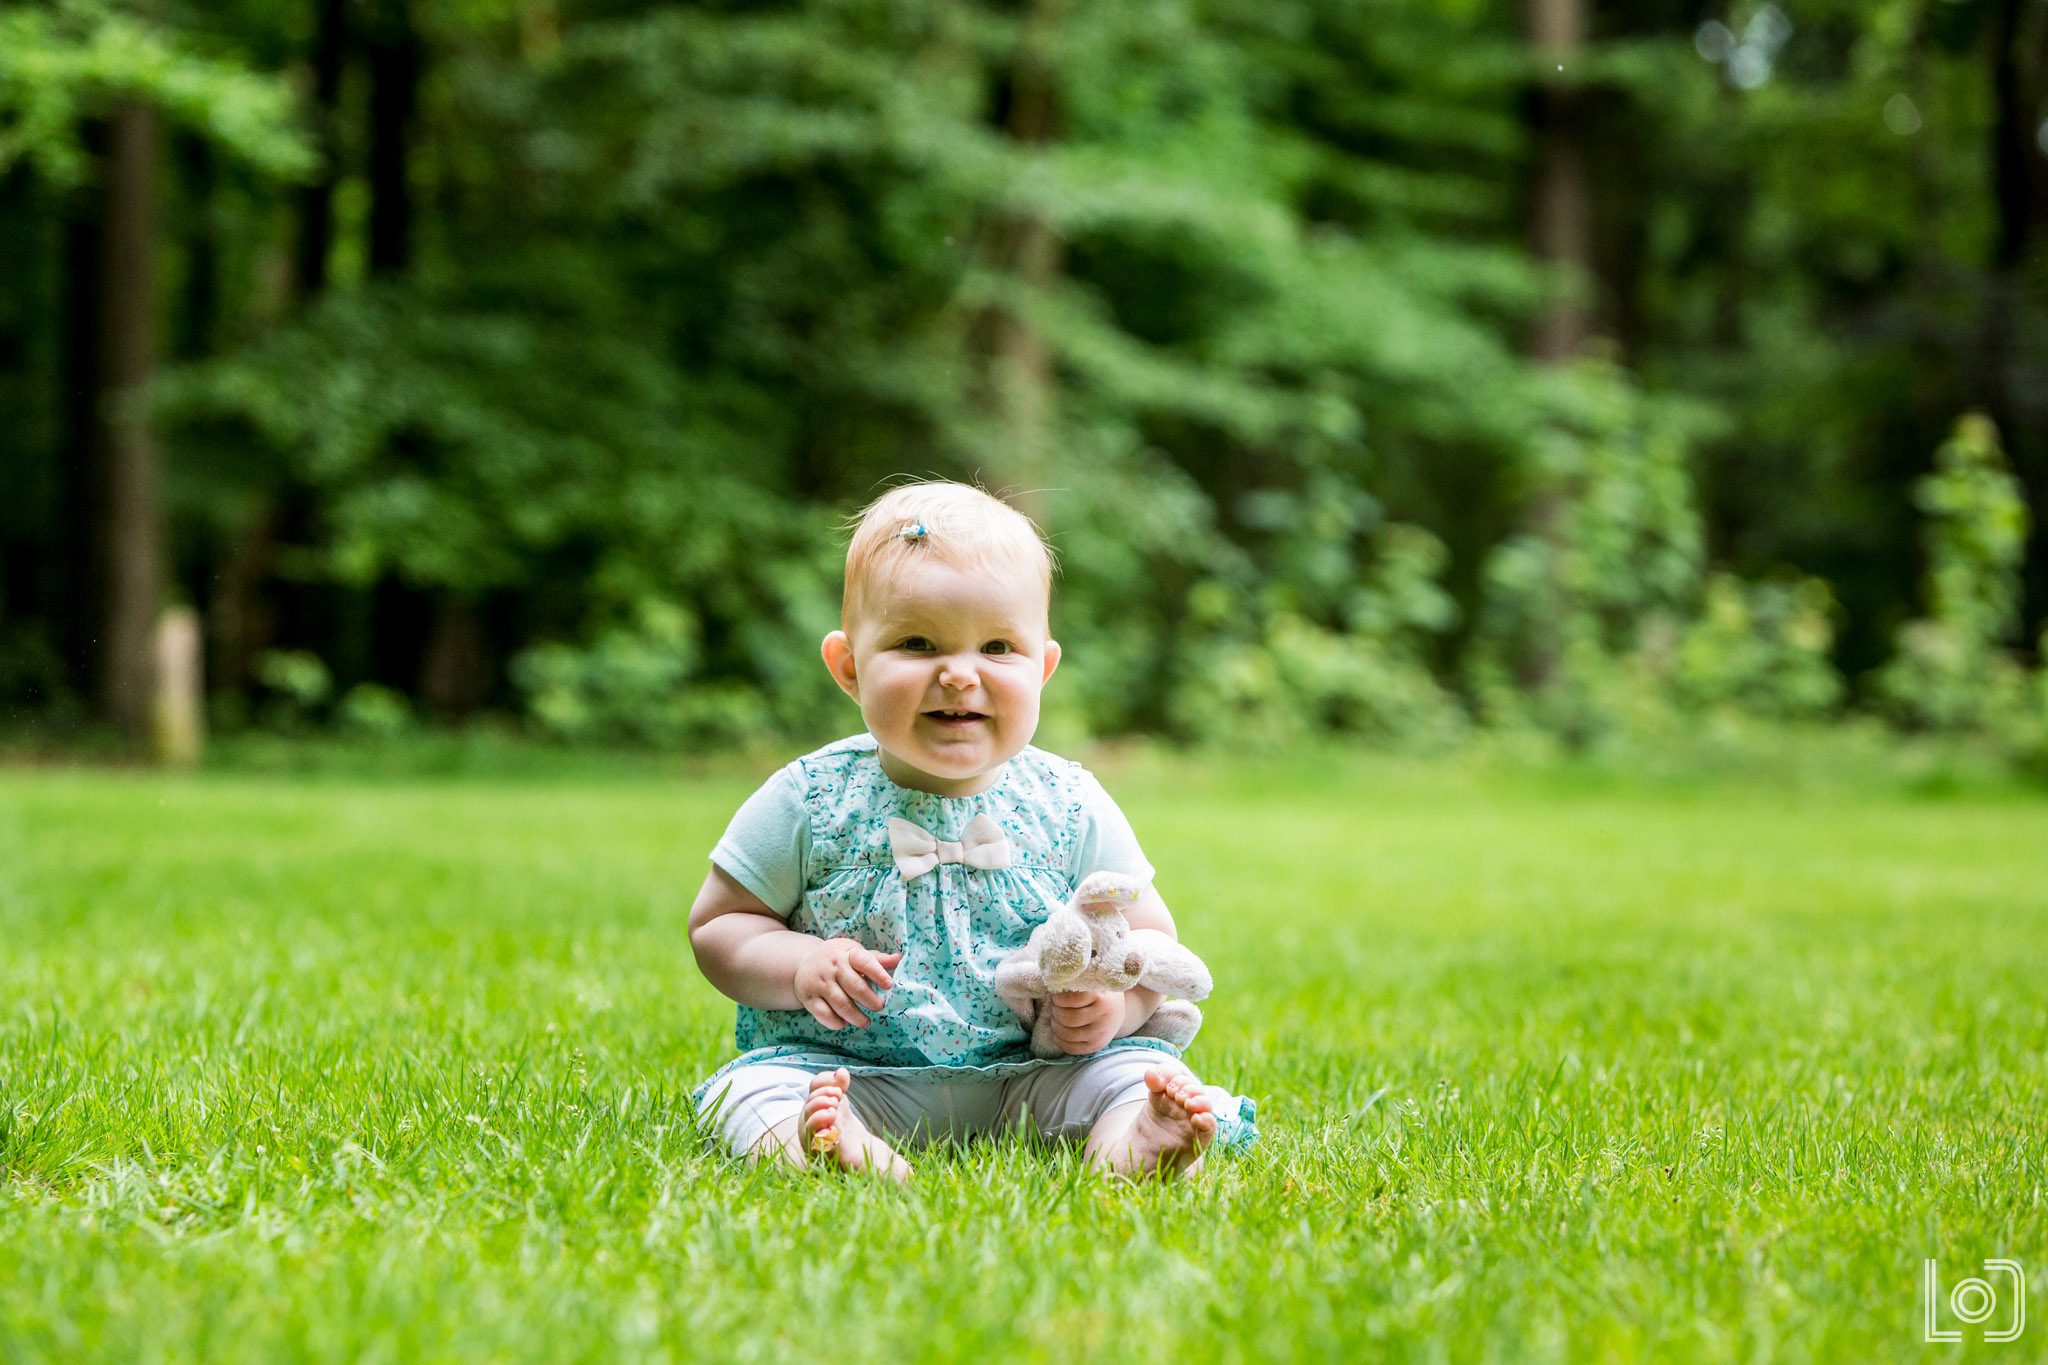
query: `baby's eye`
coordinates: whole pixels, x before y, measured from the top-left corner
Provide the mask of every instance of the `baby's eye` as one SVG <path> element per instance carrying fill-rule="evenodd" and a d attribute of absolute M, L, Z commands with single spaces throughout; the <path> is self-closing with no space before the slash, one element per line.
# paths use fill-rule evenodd
<path fill-rule="evenodd" d="M 983 644 L 982 653 L 997 655 L 1005 655 L 1015 652 L 1009 642 L 1002 640 L 992 640 Z"/>
<path fill-rule="evenodd" d="M 918 636 L 907 637 L 900 642 L 897 648 L 917 652 L 929 651 L 932 647 L 931 643 L 926 637 Z"/>

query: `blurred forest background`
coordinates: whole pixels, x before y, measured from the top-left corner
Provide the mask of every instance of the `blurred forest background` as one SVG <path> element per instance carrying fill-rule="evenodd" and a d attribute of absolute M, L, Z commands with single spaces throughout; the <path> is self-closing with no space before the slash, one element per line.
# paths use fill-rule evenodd
<path fill-rule="evenodd" d="M 478 716 L 568 740 L 702 748 L 841 733 L 855 722 L 814 655 L 837 618 L 841 519 L 896 473 L 978 478 L 1042 520 L 1064 560 L 1054 619 L 1069 661 L 1048 702 L 1056 732 L 1264 745 L 1343 736 L 1426 748 L 1493 726 L 1590 746 L 1614 736 L 1861 716 L 2037 755 L 2048 748 L 2042 645 L 2048 580 L 2048 4 L 2033 0 L 876 0 L 672 5 L 600 0 L 69 0 L 0 6 L 0 716 L 25 733 L 147 732 L 179 630 L 196 632 L 212 726 L 381 733 Z"/>

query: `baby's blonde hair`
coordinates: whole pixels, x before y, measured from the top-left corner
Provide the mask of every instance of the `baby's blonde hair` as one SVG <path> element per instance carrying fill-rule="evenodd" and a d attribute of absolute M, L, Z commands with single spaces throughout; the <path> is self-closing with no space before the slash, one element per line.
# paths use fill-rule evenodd
<path fill-rule="evenodd" d="M 857 516 L 848 548 L 841 624 L 847 629 L 874 604 L 878 591 L 901 569 L 927 556 L 957 568 L 1026 574 L 1034 577 L 1049 607 L 1053 555 L 1033 522 L 1009 504 L 979 488 L 943 480 L 903 484 L 878 497 Z"/>

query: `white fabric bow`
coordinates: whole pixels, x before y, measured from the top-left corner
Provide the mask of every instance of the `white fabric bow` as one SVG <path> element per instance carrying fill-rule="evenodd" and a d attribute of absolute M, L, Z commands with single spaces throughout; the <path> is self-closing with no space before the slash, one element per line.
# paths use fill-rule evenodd
<path fill-rule="evenodd" d="M 941 863 L 963 864 L 983 871 L 1009 867 L 1011 859 L 1010 846 L 999 825 L 984 812 L 968 823 L 959 842 L 940 840 L 913 822 L 892 816 L 886 823 L 892 856 L 902 878 L 907 881 L 930 871 Z"/>

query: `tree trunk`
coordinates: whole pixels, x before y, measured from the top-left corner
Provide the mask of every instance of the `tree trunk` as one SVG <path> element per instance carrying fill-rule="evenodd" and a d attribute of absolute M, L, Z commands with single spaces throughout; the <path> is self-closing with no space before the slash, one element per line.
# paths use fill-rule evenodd
<path fill-rule="evenodd" d="M 293 596 L 281 593 L 272 578 L 282 528 L 306 519 L 306 491 L 291 483 L 287 474 L 278 485 L 261 491 L 234 533 L 231 548 L 215 575 L 210 613 L 208 685 L 220 694 L 241 695 L 249 689 L 257 660 L 280 635 L 300 639 L 311 633 L 305 622 L 291 621 Z M 333 239 L 333 199 L 340 174 L 339 109 L 349 44 L 348 0 L 318 0 L 311 51 L 311 124 L 318 164 L 314 178 L 298 196 L 297 232 L 282 270 L 271 266 L 266 273 L 281 282 L 255 311 L 258 322 L 274 322 L 294 308 L 315 301 L 329 286 Z"/>
<path fill-rule="evenodd" d="M 1982 328 L 1983 364 L 1979 367 L 1980 401 L 1987 406 L 2002 433 L 2009 439 L 2017 427 L 2011 371 L 2014 360 L 2014 303 L 2022 284 L 2020 273 L 2033 231 L 2032 176 L 2034 125 L 2023 94 L 2018 46 L 2024 0 L 1999 0 L 1991 41 L 1990 58 L 1994 112 L 1990 130 L 1989 155 L 1995 214 L 1995 223 Z"/>
<path fill-rule="evenodd" d="M 370 187 L 369 268 L 373 277 L 400 273 L 409 265 L 413 214 L 408 151 L 422 65 L 421 45 L 406 0 L 387 0 L 367 42 L 370 91 L 369 183 Z"/>
<path fill-rule="evenodd" d="M 203 753 L 206 733 L 201 635 L 198 614 L 188 607 L 176 607 L 160 615 L 153 641 L 154 667 L 157 679 L 152 711 L 152 754 L 161 765 L 180 767 L 195 767 Z"/>
<path fill-rule="evenodd" d="M 365 46 L 369 78 L 369 269 L 373 280 L 402 275 L 411 261 L 413 206 L 409 151 L 424 56 L 408 0 L 381 0 Z M 377 633 L 391 643 L 417 644 L 417 692 L 428 707 L 456 716 L 474 709 L 488 693 L 490 681 L 481 626 L 469 603 L 451 591 L 405 583 L 393 585 L 395 594 L 409 606 L 404 615 L 379 614 Z M 414 633 L 407 615 L 426 615 L 428 624 L 423 636 Z"/>
<path fill-rule="evenodd" d="M 1535 143 L 1535 170 L 1530 203 L 1530 242 L 1535 259 L 1563 278 L 1563 290 L 1553 295 L 1538 318 L 1531 339 L 1533 353 L 1543 364 L 1564 365 L 1581 354 L 1588 336 L 1588 310 L 1582 294 L 1594 276 L 1591 210 L 1578 65 L 1587 32 L 1585 0 L 1528 0 L 1527 19 L 1530 42 L 1540 66 L 1530 101 L 1530 120 Z M 1557 679 L 1567 607 L 1558 577 L 1566 491 L 1548 476 L 1540 477 L 1526 514 L 1527 533 L 1548 548 L 1545 573 L 1531 601 L 1532 619 L 1525 652 L 1518 662 L 1521 684 L 1540 693 Z"/>
<path fill-rule="evenodd" d="M 2039 425 L 2047 408 L 2040 399 L 2040 362 L 2029 358 L 2040 342 L 2022 333 L 2040 324 L 2026 297 L 2033 254 L 2048 235 L 2048 182 L 2036 144 L 2048 59 L 2048 21 L 2028 21 L 2026 0 L 1997 0 L 1989 56 L 1993 105 L 1989 151 L 1995 221 L 1981 328 L 1978 401 L 1987 408 L 2006 443 L 2015 470 L 2030 493 L 2034 545 L 2028 557 L 2027 588 L 2029 618 L 2048 600 L 2048 566 L 2041 563 L 2048 543 L 2048 469 Z"/>
<path fill-rule="evenodd" d="M 216 215 L 217 157 L 211 145 L 202 137 L 187 135 L 176 139 L 176 162 L 190 202 L 191 231 L 187 240 L 183 296 L 178 309 L 174 353 L 181 361 L 202 358 L 213 352 L 221 310 L 220 265 L 220 236 Z"/>
<path fill-rule="evenodd" d="M 110 121 L 106 167 L 98 377 L 92 421 L 92 476 L 100 491 L 98 524 L 90 529 L 101 586 L 98 646 L 92 691 L 97 710 L 135 738 L 147 737 L 152 705 L 154 634 L 164 589 L 164 513 L 158 455 L 142 399 L 154 372 L 157 341 L 154 257 L 156 242 L 160 124 L 153 108 L 132 99 L 117 108 Z"/>
<path fill-rule="evenodd" d="M 1528 34 L 1541 67 L 1531 102 L 1531 119 L 1536 141 L 1536 168 L 1532 190 L 1530 236 L 1535 258 L 1567 277 L 1568 290 L 1553 297 L 1538 319 L 1533 338 L 1534 354 L 1545 363 L 1564 363 L 1581 352 L 1588 334 L 1588 312 L 1582 293 L 1594 275 L 1593 230 L 1578 64 L 1586 41 L 1585 0 L 1528 0 Z"/>
<path fill-rule="evenodd" d="M 336 121 L 346 54 L 346 0 L 321 0 L 312 56 L 314 78 L 312 115 L 319 166 L 315 179 L 303 190 L 300 202 L 300 228 L 294 275 L 301 296 L 314 297 L 326 287 L 332 239 L 332 204 L 337 178 Z"/>
<path fill-rule="evenodd" d="M 1046 443 L 1054 412 L 1055 379 L 1052 353 L 1045 337 L 1016 306 L 1001 309 L 992 320 L 989 376 L 1004 435 L 1002 480 L 1014 505 L 1045 527 Z M 1063 17 L 1063 0 L 1032 0 L 1010 76 L 1006 131 L 1012 141 L 1025 150 L 1046 147 L 1058 139 L 1061 117 L 1059 81 L 1052 47 Z M 1049 223 L 1034 213 L 1012 214 L 998 235 L 1005 266 L 1021 301 L 1045 296 L 1056 284 L 1062 264 L 1062 245 Z"/>
<path fill-rule="evenodd" d="M 211 603 L 210 664 L 206 672 L 212 687 L 219 693 L 239 695 L 245 692 L 254 676 L 256 660 L 275 637 L 275 613 L 264 591 L 276 556 L 277 502 L 267 494 L 260 497 L 236 533 L 231 551 L 215 575 Z"/>
<path fill-rule="evenodd" d="M 472 712 L 489 697 L 491 677 L 488 643 L 483 623 L 471 600 L 444 589 L 435 600 L 433 618 L 423 655 L 419 685 L 420 698 L 430 707 L 442 714 L 460 716 Z"/>
<path fill-rule="evenodd" d="M 73 688 L 87 699 L 97 695 L 106 597 L 104 562 L 106 488 L 100 473 L 101 446 L 99 421 L 103 336 L 106 195 L 103 189 L 89 197 L 65 223 L 63 342 L 64 522 L 77 532 L 60 540 L 59 584 L 53 614 Z M 95 120 L 81 128 L 80 140 L 91 164 L 104 165 L 107 141 L 107 125 Z"/>

